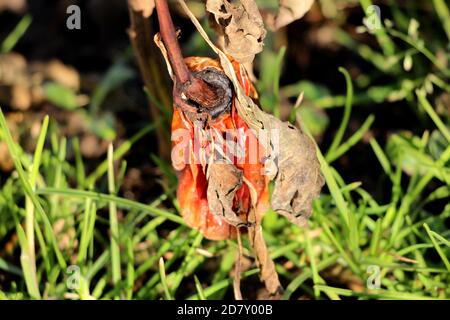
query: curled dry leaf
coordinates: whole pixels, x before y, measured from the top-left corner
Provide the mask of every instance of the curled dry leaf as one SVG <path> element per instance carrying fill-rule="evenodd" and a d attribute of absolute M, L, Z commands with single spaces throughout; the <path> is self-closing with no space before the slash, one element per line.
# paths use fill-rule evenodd
<path fill-rule="evenodd" d="M 257 264 L 260 269 L 260 277 L 270 295 L 275 298 L 279 297 L 283 290 L 279 280 L 278 274 L 277 274 L 274 263 L 270 256 L 266 243 L 264 239 L 262 230 L 262 226 L 260 224 L 253 227 L 249 229 L 249 235 L 251 243 L 255 251 L 256 255 L 256 260 Z"/>
<path fill-rule="evenodd" d="M 155 3 L 154 0 L 129 0 L 129 4 L 132 9 L 137 12 L 142 12 L 143 17 L 147 18 L 151 16 L 155 7 Z"/>
<path fill-rule="evenodd" d="M 265 120 L 266 125 L 275 128 L 277 133 L 278 137 L 270 142 L 274 149 L 272 149 L 272 160 L 276 162 L 274 166 L 268 168 L 278 168 L 274 178 L 274 187 L 271 202 L 272 209 L 278 213 L 284 216 L 291 222 L 299 226 L 305 226 L 307 218 L 311 215 L 313 199 L 319 196 L 321 188 L 324 184 L 324 180 L 320 172 L 320 165 L 317 158 L 314 142 L 303 132 L 287 122 L 283 122 L 273 116 L 268 116 Z M 278 140 L 279 146 L 275 145 Z"/>
<path fill-rule="evenodd" d="M 276 15 L 272 14 L 268 14 L 265 19 L 268 26 L 273 30 L 277 30 L 291 23 L 292 22 L 301 18 L 309 11 L 313 4 L 315 0 L 279 0 L 279 10 Z"/>
<path fill-rule="evenodd" d="M 163 41 L 162 41 L 160 33 L 159 32 L 154 35 L 154 41 L 157 46 L 160 50 L 166 64 L 166 65 L 170 78 L 173 79 L 173 72 L 169 59 L 168 55 L 167 50 L 164 45 Z"/>
<path fill-rule="evenodd" d="M 228 223 L 236 227 L 242 227 L 248 225 L 233 211 L 233 204 L 236 192 L 236 191 L 242 187 L 243 180 L 242 175 L 243 175 L 242 171 L 235 167 L 235 165 L 226 163 L 212 163 L 208 165 L 207 172 L 208 187 L 207 188 L 207 196 L 209 208 L 212 213 L 224 219 Z"/>
<path fill-rule="evenodd" d="M 235 300 L 243 300 L 240 284 L 241 282 L 241 273 L 242 267 L 243 253 L 243 249 L 241 237 L 239 229 L 237 229 L 237 234 L 238 250 L 235 263 L 235 267 L 233 273 L 234 273 L 233 280 L 233 289 Z"/>
<path fill-rule="evenodd" d="M 254 0 L 240 0 L 238 3 L 225 0 L 207 0 L 206 4 L 206 8 L 214 17 L 217 24 L 216 27 L 220 35 L 224 36 L 224 51 L 235 59 L 241 63 L 251 63 L 257 53 L 261 52 L 263 48 L 263 43 L 266 33 L 261 15 Z"/>

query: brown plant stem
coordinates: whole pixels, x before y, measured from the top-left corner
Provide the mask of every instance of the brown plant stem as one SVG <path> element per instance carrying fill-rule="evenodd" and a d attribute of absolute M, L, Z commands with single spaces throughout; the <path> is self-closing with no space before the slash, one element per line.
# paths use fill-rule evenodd
<path fill-rule="evenodd" d="M 160 30 L 161 37 L 167 50 L 170 62 L 174 71 L 175 76 L 180 83 L 185 83 L 191 80 L 191 76 L 185 63 L 177 40 L 177 36 L 175 30 L 171 17 L 167 2 L 166 0 L 156 0 L 155 3 L 159 22 Z"/>
<path fill-rule="evenodd" d="M 136 11 L 130 3 L 128 3 L 129 14 L 131 24 L 128 33 L 144 84 L 149 96 L 149 110 L 151 118 L 155 121 L 163 122 L 155 128 L 158 141 L 158 152 L 161 158 L 165 160 L 170 160 L 170 134 L 168 130 L 170 127 L 170 117 L 165 117 L 159 107 L 166 108 L 170 115 L 172 108 L 172 104 L 171 95 L 168 89 L 168 85 L 169 81 L 165 70 L 164 63 L 156 46 L 153 41 L 154 31 L 151 25 L 149 18 L 145 17 L 142 11 Z"/>
<path fill-rule="evenodd" d="M 155 3 L 159 22 L 161 37 L 167 50 L 167 52 L 175 77 L 175 86 L 174 95 L 179 95 L 184 94 L 188 98 L 195 101 L 204 107 L 208 108 L 217 105 L 217 101 L 221 98 L 213 88 L 200 78 L 190 73 L 184 61 L 178 42 L 177 37 L 168 6 L 167 0 L 156 0 Z"/>

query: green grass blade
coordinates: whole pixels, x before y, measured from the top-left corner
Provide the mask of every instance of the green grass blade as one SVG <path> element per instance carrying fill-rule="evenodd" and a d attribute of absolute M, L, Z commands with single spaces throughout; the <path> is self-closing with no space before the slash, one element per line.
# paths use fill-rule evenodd
<path fill-rule="evenodd" d="M 82 223 L 80 243 L 77 260 L 80 265 L 85 265 L 85 261 L 87 256 L 88 248 L 89 244 L 92 240 L 94 236 L 94 228 L 97 208 L 95 203 L 92 203 L 92 199 L 86 197 L 85 204 L 85 209 L 83 217 Z"/>
<path fill-rule="evenodd" d="M 53 187 L 56 188 L 62 187 L 61 186 L 63 178 L 63 164 L 65 160 L 66 154 L 67 141 L 64 136 L 60 141 L 58 152 L 57 161 L 56 165 L 54 169 L 55 174 L 54 179 Z M 59 195 L 55 194 L 50 197 L 51 208 L 50 213 L 50 218 L 55 218 L 59 214 L 58 210 L 59 206 Z"/>
<path fill-rule="evenodd" d="M 36 194 L 57 194 L 69 196 L 73 197 L 86 198 L 90 198 L 97 201 L 101 201 L 105 202 L 114 201 L 118 207 L 128 208 L 148 212 L 154 216 L 161 216 L 181 225 L 186 225 L 182 217 L 164 210 L 148 205 L 131 200 L 112 195 L 90 191 L 66 188 L 54 189 L 56 188 L 44 188 L 36 190 Z"/>
<path fill-rule="evenodd" d="M 115 161 L 119 159 L 130 150 L 134 143 L 135 143 L 148 133 L 155 129 L 156 124 L 151 124 L 146 126 L 128 140 L 122 143 L 116 150 L 113 155 L 113 160 Z M 106 158 L 86 179 L 86 186 L 90 186 L 94 184 L 97 179 L 107 172 L 108 168 L 108 162 Z"/>
<path fill-rule="evenodd" d="M 443 250 L 442 250 L 431 232 L 432 232 L 429 227 L 428 224 L 424 223 L 423 226 L 432 242 L 432 243 L 436 250 L 439 255 L 444 263 L 445 266 L 448 271 L 450 272 L 450 263 Z"/>
<path fill-rule="evenodd" d="M 378 42 L 382 49 L 385 56 L 387 57 L 391 56 L 395 54 L 395 47 L 394 43 L 387 33 L 383 25 L 382 21 L 380 21 L 380 28 L 374 31 L 376 37 Z M 372 0 L 362 0 L 358 1 L 360 2 L 362 8 L 366 13 L 366 17 L 371 18 L 368 16 L 369 12 L 367 12 L 368 7 L 372 6 L 373 4 Z"/>
<path fill-rule="evenodd" d="M 420 103 L 440 131 L 449 143 L 450 143 L 450 131 L 447 127 L 439 117 L 432 106 L 431 105 L 426 98 L 426 92 L 423 90 L 416 90 L 416 94 Z"/>
<path fill-rule="evenodd" d="M 77 180 L 78 184 L 80 187 L 85 186 L 85 179 L 86 181 L 85 170 L 84 165 L 80 149 L 80 146 L 78 137 L 73 138 L 73 146 L 75 158 L 75 165 Z"/>
<path fill-rule="evenodd" d="M 166 273 L 164 263 L 164 259 L 161 257 L 159 261 L 159 268 L 161 283 L 164 290 L 165 299 L 168 300 L 173 300 L 173 298 L 168 287 L 167 282 Z"/>
<path fill-rule="evenodd" d="M 378 143 L 375 138 L 371 138 L 373 139 L 370 139 L 370 144 L 372 148 L 386 175 L 391 176 L 392 174 L 392 170 L 390 162 L 386 155 L 379 144 Z"/>
<path fill-rule="evenodd" d="M 376 222 L 375 227 L 370 244 L 370 248 L 369 253 L 371 256 L 376 256 L 378 252 L 381 237 L 382 225 L 382 220 L 380 217 Z"/>
<path fill-rule="evenodd" d="M 28 245 L 26 237 L 25 232 L 20 224 L 21 223 L 16 223 L 16 228 L 19 241 L 21 247 L 21 251 L 20 260 L 25 281 L 26 286 L 29 294 L 33 299 L 40 299 L 41 295 L 39 291 L 36 275 L 35 265 L 34 265 L 30 258 Z"/>
<path fill-rule="evenodd" d="M 16 26 L 14 29 L 3 42 L 1 48 L 1 53 L 4 54 L 9 52 L 13 49 L 16 44 L 28 29 L 32 21 L 32 17 L 28 14 L 27 13 L 20 21 Z"/>
<path fill-rule="evenodd" d="M 430 232 L 433 237 L 438 240 L 443 244 L 450 248 L 450 241 L 449 241 L 442 236 L 437 233 L 433 231 Z"/>
<path fill-rule="evenodd" d="M 319 290 L 326 292 L 332 292 L 339 295 L 349 297 L 356 297 L 374 299 L 384 299 L 393 300 L 391 299 L 398 300 L 396 299 L 403 300 L 429 300 L 433 298 L 422 295 L 412 294 L 408 293 L 398 292 L 383 290 L 377 290 L 372 293 L 356 292 L 349 289 L 338 288 L 329 286 L 319 285 L 314 286 Z"/>
<path fill-rule="evenodd" d="M 127 251 L 127 267 L 126 288 L 126 296 L 128 300 L 131 300 L 133 296 L 133 292 L 135 277 L 134 260 L 133 243 L 130 237 L 127 240 L 127 247 L 126 245 Z"/>
<path fill-rule="evenodd" d="M 2 109 L 0 107 L 0 127 L 3 132 L 3 136 L 7 145 L 16 170 L 18 174 L 20 182 L 24 190 L 26 195 L 30 197 L 36 211 L 44 223 L 45 228 L 48 235 L 59 264 L 61 268 L 65 270 L 67 265 L 58 246 L 53 230 L 52 226 L 39 200 L 29 182 L 28 176 L 22 166 L 20 158 L 17 152 L 17 149 L 7 125 Z"/>
<path fill-rule="evenodd" d="M 346 81 L 347 90 L 346 99 L 343 118 L 337 132 L 336 133 L 331 145 L 325 157 L 329 163 L 331 157 L 332 159 L 334 153 L 340 144 L 344 135 L 346 129 L 348 125 L 348 121 L 349 121 L 352 108 L 353 90 L 353 86 L 350 75 L 344 68 L 340 67 L 339 70 L 344 76 Z"/>
<path fill-rule="evenodd" d="M 349 216 L 350 215 L 347 204 L 341 191 L 333 175 L 331 168 L 328 164 L 326 160 L 323 156 L 319 149 L 317 149 L 317 153 L 319 161 L 321 166 L 321 170 L 324 176 L 327 185 L 330 190 L 331 194 L 332 195 L 345 226 L 349 228 L 350 219 Z"/>
<path fill-rule="evenodd" d="M 7 262 L 0 257 L 0 270 L 16 275 L 20 277 L 23 277 L 23 273 L 21 269 Z"/>
<path fill-rule="evenodd" d="M 280 80 L 282 69 L 283 59 L 285 55 L 286 51 L 286 47 L 284 45 L 279 51 L 276 58 L 276 67 L 274 73 L 273 85 L 273 89 L 275 100 L 277 105 L 274 109 L 274 114 L 278 119 L 280 116 L 280 104 L 281 106 L 280 99 Z"/>
<path fill-rule="evenodd" d="M 42 156 L 42 152 L 43 150 L 47 132 L 49 122 L 49 118 L 46 114 L 42 123 L 41 128 L 40 134 L 39 134 L 33 158 L 33 162 L 32 169 L 30 177 L 30 183 L 33 189 L 35 186 L 36 182 L 39 172 L 39 167 L 41 163 Z"/>
<path fill-rule="evenodd" d="M 331 241 L 344 260 L 345 260 L 351 269 L 356 275 L 360 275 L 360 271 L 357 265 L 352 259 L 348 253 L 346 252 L 341 244 L 336 238 L 333 234 L 329 227 L 326 223 L 322 222 L 322 226 L 326 235 Z"/>
<path fill-rule="evenodd" d="M 295 291 L 308 279 L 312 276 L 312 273 L 311 268 L 307 268 L 309 269 L 302 270 L 302 272 L 291 281 L 287 286 L 282 298 L 284 300 L 288 300 Z M 317 272 L 321 272 L 320 271 L 329 267 L 336 263 L 339 257 L 338 255 L 333 255 L 323 260 L 317 264 Z"/>
<path fill-rule="evenodd" d="M 196 234 L 194 240 L 193 238 L 192 244 L 189 248 L 185 255 L 183 262 L 180 268 L 175 272 L 172 288 L 172 292 L 174 292 L 175 293 L 187 272 L 189 263 L 190 263 L 193 258 L 195 251 L 200 245 L 203 239 L 203 235 L 201 233 L 194 230 L 192 234 Z"/>
<path fill-rule="evenodd" d="M 34 209 L 33 203 L 30 197 L 26 195 L 25 204 L 25 230 L 27 242 L 29 264 L 30 270 L 34 273 L 33 278 L 37 280 L 36 269 L 35 239 L 35 233 L 34 226 L 35 222 Z M 47 131 L 49 118 L 46 115 L 42 123 L 41 130 L 37 142 L 33 158 L 33 163 L 29 171 L 29 180 L 30 186 L 34 191 L 38 174 L 39 174 L 39 167 L 41 162 L 42 152 L 44 145 Z"/>
<path fill-rule="evenodd" d="M 205 297 L 207 298 L 216 293 L 228 287 L 233 283 L 233 279 L 229 278 L 221 281 L 216 282 L 215 284 L 203 290 Z M 259 269 L 253 269 L 242 273 L 241 275 L 241 279 L 244 279 L 250 276 L 257 274 L 259 271 Z M 186 299 L 189 300 L 197 300 L 199 299 L 198 294 L 196 294 Z"/>
<path fill-rule="evenodd" d="M 446 77 L 450 77 L 450 70 L 448 69 L 446 65 L 442 64 L 440 60 L 427 48 L 424 45 L 422 41 L 417 41 L 406 35 L 398 31 L 393 29 L 389 29 L 388 32 L 391 35 L 403 41 L 416 49 L 432 62 Z"/>
<path fill-rule="evenodd" d="M 445 32 L 449 41 L 450 41 L 450 11 L 446 4 L 444 0 L 433 0 L 434 7 L 437 14 L 440 19 Z"/>
<path fill-rule="evenodd" d="M 116 202 L 111 200 L 109 203 L 109 217 L 111 236 L 111 243 L 110 247 L 111 253 L 112 277 L 113 283 L 116 284 L 121 280 L 121 264 L 120 257 L 119 238 L 119 227 L 118 223 Z M 111 196 L 115 191 L 114 175 L 113 160 L 113 147 L 111 143 L 108 148 L 107 156 L 108 160 L 108 190 Z"/>
<path fill-rule="evenodd" d="M 364 135 L 369 129 L 373 123 L 375 119 L 374 115 L 370 115 L 364 122 L 358 130 L 345 142 L 340 145 L 330 157 L 328 160 L 329 162 L 330 163 L 335 160 L 342 156 L 344 154 L 352 147 L 362 139 Z"/>
<path fill-rule="evenodd" d="M 194 279 L 198 296 L 200 300 L 206 300 L 206 298 L 205 294 L 203 290 L 203 288 L 197 276 L 195 275 L 194 274 Z"/>
<path fill-rule="evenodd" d="M 305 231 L 306 248 L 306 252 L 309 257 L 312 276 L 313 282 L 315 284 L 324 284 L 318 272 L 316 262 L 314 251 L 313 251 L 311 243 L 311 238 L 307 231 L 306 233 Z M 318 290 L 314 290 L 314 291 L 316 298 L 319 297 L 319 293 L 320 294 Z"/>

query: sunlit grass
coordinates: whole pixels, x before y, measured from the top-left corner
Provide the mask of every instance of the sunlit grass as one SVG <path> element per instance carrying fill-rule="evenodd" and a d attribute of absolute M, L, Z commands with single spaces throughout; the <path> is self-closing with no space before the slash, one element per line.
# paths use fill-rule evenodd
<path fill-rule="evenodd" d="M 394 26 L 387 26 L 374 35 L 381 47 L 376 49 L 358 42 L 343 30 L 336 30 L 336 41 L 369 63 L 377 77 L 380 73 L 392 80 L 389 84 L 372 85 L 372 73 L 364 85 L 359 79 L 352 79 L 347 69 L 339 68 L 347 94 L 332 95 L 322 87 L 305 81 L 283 87 L 279 84 L 285 49 L 277 51 L 269 45 L 261 56 L 259 88 L 264 109 L 280 116 L 281 97 L 295 97 L 305 90 L 305 108 L 342 108 L 342 118 L 329 148 L 319 146 L 318 155 L 326 184 L 319 199 L 314 202 L 314 211 L 307 228 L 299 229 L 269 210 L 264 220 L 264 234 L 285 290 L 282 299 L 296 299 L 304 295 L 318 299 L 450 299 L 450 233 L 447 226 L 450 218 L 450 138 L 449 119 L 438 112 L 432 98 L 432 92 L 450 92 L 448 55 L 446 62 L 435 52 L 437 44 L 424 42 L 420 35 L 400 28 L 402 17 L 394 14 Z M 0 269 L 10 281 L 7 287 L 0 287 L 0 299 L 43 298 L 102 299 L 222 299 L 232 292 L 232 271 L 237 248 L 234 240 L 216 242 L 205 240 L 197 231 L 189 229 L 180 216 L 175 196 L 176 178 L 170 164 L 149 152 L 149 160 L 167 177 L 163 187 L 164 192 L 146 203 L 126 199 L 120 192 L 127 166 L 123 158 L 141 138 L 154 133 L 155 123 L 142 127 L 139 132 L 119 145 L 111 144 L 105 158 L 88 173 L 77 138 L 60 137 L 52 116 L 44 118 L 34 151 L 28 154 L 13 138 L 2 110 L 0 116 L 0 140 L 6 143 L 15 168 L 13 173 L 3 181 L 0 191 L 0 240 L 17 233 L 18 241 L 9 256 L 0 257 Z M 358 129 L 350 131 L 348 124 L 354 109 L 369 104 L 389 103 L 404 100 L 404 107 L 412 109 L 425 126 L 420 134 L 391 132 L 386 145 L 368 134 L 372 125 L 378 121 L 376 112 L 367 116 Z M 361 181 L 345 181 L 335 163 L 362 140 L 380 164 L 365 169 L 377 172 L 384 179 L 385 197 L 369 193 Z M 303 106 L 292 111 L 291 121 L 299 120 L 306 130 L 313 132 L 327 129 L 300 116 Z M 3 44 L 3 48 L 12 48 L 29 23 L 27 17 Z M 78 288 L 68 288 L 67 281 L 72 275 L 67 270 L 72 264 L 80 268 Z M 241 274 L 244 283 L 257 284 L 258 270 L 253 266 Z M 413 56 L 412 72 L 404 71 L 400 62 L 408 55 Z M 448 35 L 448 10 L 439 13 L 444 33 Z M 379 271 L 380 288 L 369 286 L 374 269 Z M 446 7 L 444 1 L 432 1 L 436 9 Z M 251 253 L 250 245 L 244 240 L 244 254 Z M 65 159 L 69 149 L 74 155 L 75 161 Z M 359 1 L 364 8 L 372 1 Z M 429 207 L 436 202 L 447 204 Z"/>

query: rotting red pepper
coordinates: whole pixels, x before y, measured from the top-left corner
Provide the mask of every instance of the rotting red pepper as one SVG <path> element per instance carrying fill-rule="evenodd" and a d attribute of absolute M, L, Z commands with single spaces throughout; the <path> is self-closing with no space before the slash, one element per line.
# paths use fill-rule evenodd
<path fill-rule="evenodd" d="M 268 177 L 263 174 L 264 167 L 263 163 L 264 151 L 258 142 L 254 133 L 239 116 L 236 109 L 233 92 L 231 91 L 231 100 L 228 108 L 220 106 L 207 110 L 202 110 L 201 106 L 197 106 L 197 110 L 189 110 L 175 105 L 172 123 L 172 161 L 174 168 L 178 171 L 179 181 L 177 193 L 182 215 L 188 225 L 201 231 L 207 239 L 220 240 L 234 237 L 237 230 L 236 226 L 229 224 L 220 212 L 211 212 L 207 191 L 210 183 L 207 178 L 207 172 L 212 163 L 216 163 L 225 160 L 224 164 L 232 164 L 242 173 L 243 183 L 237 186 L 232 203 L 232 210 L 244 223 L 248 221 L 249 210 L 256 210 L 260 215 L 268 209 L 269 203 Z M 210 58 L 198 57 L 191 57 L 184 60 L 191 74 L 212 73 L 206 81 L 214 82 L 212 78 L 220 78 L 227 79 L 218 61 Z M 246 95 L 257 100 L 256 91 L 243 67 L 233 60 L 233 66 Z M 226 90 L 226 88 L 218 86 L 216 90 Z M 217 150 L 223 151 L 222 155 L 217 156 Z M 231 83 L 224 83 L 231 89 Z M 252 197 L 251 192 L 256 193 Z"/>

